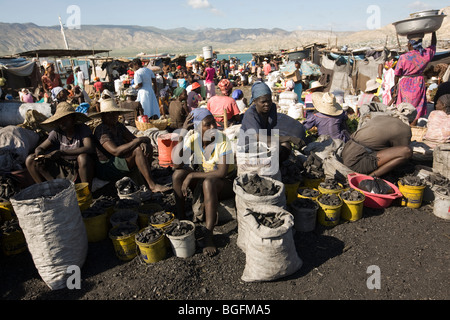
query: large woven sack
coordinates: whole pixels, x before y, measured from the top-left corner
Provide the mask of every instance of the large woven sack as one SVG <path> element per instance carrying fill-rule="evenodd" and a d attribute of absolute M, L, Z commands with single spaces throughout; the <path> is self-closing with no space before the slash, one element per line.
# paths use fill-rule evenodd
<path fill-rule="evenodd" d="M 242 186 L 254 175 L 245 174 L 236 178 L 233 185 L 233 189 L 235 193 L 236 205 L 236 214 L 238 225 L 238 232 L 237 243 L 238 247 L 245 252 L 245 246 L 248 230 L 245 219 L 243 219 L 247 209 L 258 211 L 262 207 L 269 205 L 273 205 L 282 208 L 286 208 L 286 204 L 285 187 L 283 183 L 277 180 L 267 177 L 260 177 L 270 181 L 279 187 L 278 192 L 272 196 L 259 196 L 247 193 Z"/>
<path fill-rule="evenodd" d="M 292 274 L 299 270 L 303 263 L 297 253 L 293 236 L 294 217 L 291 213 L 279 207 L 266 205 L 255 211 L 247 209 L 244 218 L 249 229 L 246 241 L 246 264 L 241 279 L 246 282 L 267 281 L 272 281 Z M 274 213 L 284 221 L 282 225 L 276 228 L 267 227 L 259 223 L 252 213 L 253 212 L 260 214 Z"/>
<path fill-rule="evenodd" d="M 78 204 L 74 183 L 65 179 L 58 179 L 33 185 L 23 190 L 10 199 L 12 205 L 17 216 L 35 265 L 42 279 L 53 291 L 67 287 L 67 278 L 72 274 L 68 272 L 68 267 L 73 266 L 82 267 L 85 261 L 88 249 L 88 243 L 86 231 Z"/>

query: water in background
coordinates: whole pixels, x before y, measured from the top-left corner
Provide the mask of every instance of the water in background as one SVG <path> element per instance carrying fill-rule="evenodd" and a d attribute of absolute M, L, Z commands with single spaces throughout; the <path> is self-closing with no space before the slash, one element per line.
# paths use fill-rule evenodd
<path fill-rule="evenodd" d="M 239 59 L 241 64 L 250 61 L 252 58 L 253 57 L 251 53 L 237 53 L 239 54 L 234 53 L 232 54 L 217 54 L 217 59 L 220 60 L 224 59 L 228 60 L 232 57 Z M 194 59 L 198 56 L 196 55 L 191 55 L 186 57 L 186 61 L 189 61 Z"/>

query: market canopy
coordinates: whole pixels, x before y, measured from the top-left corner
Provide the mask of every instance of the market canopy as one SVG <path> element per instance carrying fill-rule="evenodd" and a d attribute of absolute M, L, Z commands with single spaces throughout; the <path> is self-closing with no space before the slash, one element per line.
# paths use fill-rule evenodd
<path fill-rule="evenodd" d="M 31 57 L 29 58 L 36 57 L 77 57 L 84 56 L 93 55 L 101 53 L 108 53 L 112 50 L 81 50 L 61 49 L 40 49 L 36 50 L 28 51 L 15 54 L 15 56 L 24 57 Z"/>

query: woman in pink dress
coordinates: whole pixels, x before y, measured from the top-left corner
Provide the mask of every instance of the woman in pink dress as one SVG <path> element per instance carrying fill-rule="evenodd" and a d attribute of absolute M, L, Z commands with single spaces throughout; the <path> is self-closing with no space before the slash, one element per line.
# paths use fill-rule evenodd
<path fill-rule="evenodd" d="M 215 85 L 214 80 L 216 73 L 215 69 L 211 67 L 211 61 L 207 61 L 206 64 L 206 68 L 204 72 L 203 76 L 205 80 L 206 94 L 206 99 L 208 99 L 215 95 Z"/>
<path fill-rule="evenodd" d="M 436 46 L 437 42 L 436 33 L 432 32 L 431 47 L 425 48 L 422 47 L 422 39 L 410 39 L 408 43 L 408 48 L 409 52 L 401 55 L 395 69 L 395 84 L 398 85 L 396 92 L 397 95 L 396 106 L 403 102 L 409 103 L 416 107 L 417 111 L 417 117 L 411 125 L 415 127 L 418 119 L 426 114 L 427 109 L 426 88 L 423 73 L 428 64 L 433 58 L 436 52 Z"/>

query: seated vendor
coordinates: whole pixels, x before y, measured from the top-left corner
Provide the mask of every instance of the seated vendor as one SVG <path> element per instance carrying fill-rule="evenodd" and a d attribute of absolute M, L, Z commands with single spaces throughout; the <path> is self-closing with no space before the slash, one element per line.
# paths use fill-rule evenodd
<path fill-rule="evenodd" d="M 153 159 L 153 148 L 150 140 L 147 136 L 138 137 L 134 136 L 124 125 L 118 121 L 119 115 L 128 112 L 132 112 L 135 110 L 119 108 L 113 99 L 102 99 L 100 103 L 100 112 L 91 115 L 92 118 L 101 117 L 102 121 L 94 130 L 94 137 L 96 138 L 98 162 L 96 168 L 96 176 L 102 180 L 111 181 L 116 181 L 130 174 L 130 170 L 137 167 L 147 183 L 149 188 L 152 192 L 164 192 L 170 190 L 171 188 L 156 183 L 153 179 L 151 172 L 151 166 Z"/>
<path fill-rule="evenodd" d="M 372 176 L 380 177 L 388 173 L 398 167 L 406 163 L 412 156 L 412 150 L 410 146 L 412 134 L 411 127 L 399 118 L 391 115 L 380 115 L 371 119 L 362 127 L 356 131 L 345 145 L 342 154 L 343 164 L 355 172 Z M 404 104 L 397 106 L 399 113 L 407 117 L 409 124 L 413 122 L 417 114 L 417 110 L 410 104 Z"/>
<path fill-rule="evenodd" d="M 350 137 L 346 122 L 348 118 L 346 112 L 344 112 L 340 104 L 336 102 L 334 94 L 317 92 L 312 94 L 312 100 L 315 108 L 315 112 L 303 122 L 304 127 L 308 130 L 316 126 L 319 135 L 328 135 L 334 139 L 339 139 L 347 143 Z"/>
<path fill-rule="evenodd" d="M 177 87 L 174 91 L 173 95 L 174 99 L 170 102 L 169 109 L 169 116 L 171 120 L 170 123 L 170 128 L 174 130 L 182 128 L 187 117 L 189 113 L 187 102 L 187 92 L 185 88 L 181 87 Z"/>
<path fill-rule="evenodd" d="M 276 127 L 278 119 L 277 108 L 275 104 L 272 100 L 272 93 L 269 87 L 263 82 L 257 82 L 252 87 L 252 97 L 250 101 L 250 106 L 246 112 L 243 115 L 238 144 L 240 146 L 244 146 L 248 144 L 250 140 L 255 141 L 265 141 L 270 145 L 271 138 L 274 137 L 272 130 Z M 275 147 L 279 149 L 279 164 L 286 160 L 287 160 L 291 152 L 292 147 L 291 142 L 298 145 L 304 145 L 304 142 L 300 138 L 277 135 L 280 145 Z"/>
<path fill-rule="evenodd" d="M 70 180 L 74 182 L 79 181 L 83 183 L 89 183 L 89 189 L 91 189 L 94 175 L 94 165 L 95 147 L 90 128 L 84 123 L 90 119 L 82 113 L 76 112 L 74 108 L 67 102 L 63 102 L 58 104 L 54 115 L 40 124 L 55 128 L 49 134 L 48 138 L 40 145 L 36 148 L 34 153 L 28 156 L 26 160 L 26 166 L 35 183 L 39 183 L 59 178 Z"/>
<path fill-rule="evenodd" d="M 203 191 L 204 203 L 204 211 L 206 227 L 206 232 L 203 252 L 208 255 L 213 255 L 218 251 L 213 240 L 213 231 L 218 219 L 218 207 L 219 201 L 230 198 L 234 196 L 233 187 L 233 182 L 236 175 L 233 152 L 231 144 L 224 133 L 217 129 L 217 124 L 211 112 L 203 108 L 193 109 L 186 120 L 184 127 L 187 129 L 190 121 L 193 121 L 195 132 L 180 144 L 180 159 L 174 159 L 173 187 L 175 195 L 177 214 L 178 219 L 185 219 L 185 203 L 188 192 L 187 189 L 194 191 L 199 183 Z M 190 157 L 193 153 L 193 163 L 189 162 Z M 199 169 L 194 169 L 197 164 Z"/>
<path fill-rule="evenodd" d="M 435 110 L 431 112 L 428 118 L 427 125 L 427 130 L 425 134 L 423 142 L 432 148 L 434 148 L 441 144 L 450 143 L 450 94 L 446 94 L 439 97 L 435 106 Z"/>

